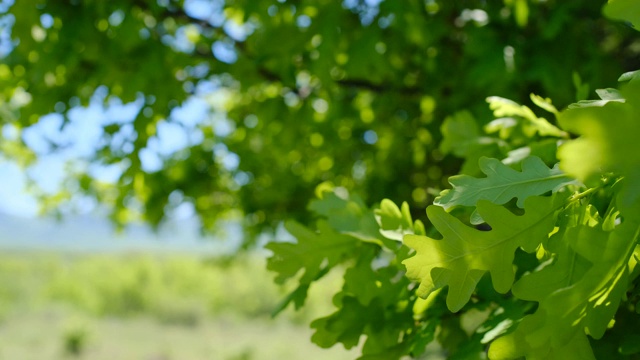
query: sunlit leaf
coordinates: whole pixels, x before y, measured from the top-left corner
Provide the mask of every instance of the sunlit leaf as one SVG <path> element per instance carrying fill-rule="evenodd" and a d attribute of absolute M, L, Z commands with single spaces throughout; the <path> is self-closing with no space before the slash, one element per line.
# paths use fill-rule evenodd
<path fill-rule="evenodd" d="M 513 262 L 515 250 L 521 247 L 526 251 L 531 252 L 545 239 L 553 228 L 559 197 L 530 197 L 525 202 L 525 215 L 518 216 L 501 206 L 482 200 L 477 205 L 478 212 L 491 227 L 491 231 L 481 231 L 467 226 L 438 206 L 427 207 L 428 218 L 443 237 L 441 241 L 424 236 L 406 235 L 404 241 L 406 245 L 416 250 L 416 255 L 402 262 L 407 266 L 407 277 L 421 282 L 416 294 L 426 298 L 434 289 L 449 286 L 447 305 L 451 311 L 458 311 L 467 303 L 477 283 L 485 272 L 489 271 L 495 289 L 503 294 L 509 290 L 514 280 Z"/>
<path fill-rule="evenodd" d="M 625 176 L 625 189 L 624 204 L 633 204 L 640 198 L 640 155 L 637 144 L 640 134 L 640 123 L 637 115 L 640 111 L 640 85 L 633 82 L 624 86 L 620 92 L 624 97 L 624 101 L 610 101 L 600 106 L 568 109 L 560 114 L 559 119 L 562 126 L 567 130 L 582 135 L 578 138 L 570 141 L 560 147 L 558 153 L 561 169 L 570 175 L 590 184 L 597 184 L 601 176 L 607 172 Z"/>
<path fill-rule="evenodd" d="M 605 6 L 603 10 L 604 14 L 608 17 L 617 20 L 621 20 L 629 22 L 634 27 L 637 29 L 640 29 L 640 5 L 637 1 L 631 0 L 610 0 Z"/>
<path fill-rule="evenodd" d="M 517 205 L 523 208 L 525 199 L 531 196 L 540 195 L 550 191 L 556 191 L 562 187 L 574 181 L 566 175 L 556 166 L 549 168 L 537 157 L 532 156 L 525 159 L 522 164 L 522 171 L 517 171 L 496 159 L 486 158 L 480 158 L 480 168 L 487 177 L 483 178 L 476 178 L 465 175 L 454 176 L 449 178 L 452 189 L 443 191 L 434 201 L 435 205 L 441 206 L 448 211 L 455 206 L 475 206 L 479 200 L 488 200 L 495 204 L 501 205 L 517 197 Z"/>

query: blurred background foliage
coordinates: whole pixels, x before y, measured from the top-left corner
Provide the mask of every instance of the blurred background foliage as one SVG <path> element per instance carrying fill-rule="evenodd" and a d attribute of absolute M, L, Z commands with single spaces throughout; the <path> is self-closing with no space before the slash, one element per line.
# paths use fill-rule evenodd
<path fill-rule="evenodd" d="M 386 198 L 409 202 L 412 214 L 422 216 L 423 209 L 461 166 L 456 150 L 441 144 L 443 121 L 449 116 L 465 116 L 472 127 L 487 124 L 493 117 L 484 100 L 490 94 L 530 105 L 530 92 L 552 98 L 559 109 L 592 93 L 588 90 L 612 85 L 621 73 L 637 68 L 640 43 L 631 37 L 631 28 L 601 17 L 602 2 L 571 0 L 439 1 L 435 0 L 383 1 L 374 0 L 222 1 L 189 0 L 41 1 L 3 1 L 0 24 L 3 32 L 0 71 L 0 107 L 2 126 L 2 156 L 29 168 L 48 155 L 67 152 L 84 136 L 70 135 L 86 117 L 78 110 L 96 103 L 105 113 L 89 147 L 65 158 L 63 181 L 56 189 L 44 189 L 34 180 L 31 192 L 38 193 L 45 212 L 83 209 L 76 199 L 90 199 L 108 212 L 118 225 L 140 219 L 156 226 L 173 210 L 186 202 L 200 218 L 204 229 L 215 230 L 216 221 L 232 217 L 245 223 L 247 245 L 261 232 L 273 230 L 284 218 L 309 221 L 306 205 L 318 183 L 328 181 L 359 194 L 367 204 Z M 49 128 L 38 142 L 28 141 L 26 134 L 40 126 Z M 179 136 L 181 145 L 168 149 L 161 146 Z M 485 155 L 501 151 L 491 145 L 482 149 Z M 127 116 L 110 109 L 127 108 Z M 477 172 L 477 167 L 464 168 L 465 173 Z M 108 180 L 95 174 L 112 173 Z"/>
<path fill-rule="evenodd" d="M 311 331 L 302 325 L 330 308 L 329 298 L 321 296 L 340 284 L 337 276 L 313 289 L 315 296 L 303 311 L 283 313 L 277 321 L 270 319 L 270 314 L 284 295 L 283 288 L 276 287 L 264 271 L 264 259 L 256 255 L 236 257 L 231 261 L 225 258 L 205 259 L 192 255 L 96 254 L 4 252 L 0 257 L 0 329 L 0 357 L 15 359 L 199 359 L 247 360 L 252 359 L 297 358 L 324 359 L 328 356 L 338 359 L 354 358 L 346 350 L 336 349 L 329 352 L 314 347 L 308 340 Z M 283 338 L 291 339 L 292 343 L 282 342 Z"/>

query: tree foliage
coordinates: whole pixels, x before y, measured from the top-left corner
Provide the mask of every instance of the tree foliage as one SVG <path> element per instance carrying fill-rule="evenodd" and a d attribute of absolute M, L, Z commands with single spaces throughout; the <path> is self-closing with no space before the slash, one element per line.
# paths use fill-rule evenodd
<path fill-rule="evenodd" d="M 324 181 L 358 192 L 367 203 L 385 198 L 407 201 L 414 217 L 429 203 L 429 190 L 446 187 L 443 179 L 458 172 L 459 159 L 445 154 L 460 155 L 462 144 L 453 139 L 453 153 L 441 136 L 442 118 L 464 116 L 457 112 L 467 108 L 480 118 L 471 120 L 476 128 L 490 119 L 482 100 L 488 94 L 524 101 L 531 92 L 545 94 L 564 106 L 574 101 L 574 80 L 585 79 L 596 88 L 611 84 L 626 69 L 634 54 L 629 28 L 601 18 L 601 3 L 572 0 L 530 3 L 523 1 L 453 3 L 441 1 L 328 2 L 313 0 L 285 2 L 251 1 L 70 1 L 23 1 L 4 6 L 3 28 L 10 33 L 11 47 L 3 40 L 5 54 L 0 70 L 4 124 L 12 124 L 2 147 L 4 155 L 28 165 L 49 154 L 62 154 L 78 140 L 62 136 L 45 136 L 43 149 L 23 144 L 24 135 L 47 114 L 53 128 L 63 134 L 85 120 L 73 116 L 79 107 L 94 102 L 108 110 L 121 103 L 134 105 L 133 115 L 125 118 L 109 111 L 92 148 L 68 161 L 65 184 L 60 191 L 41 192 L 47 210 L 58 209 L 79 191 L 111 209 L 113 219 L 121 224 L 138 217 L 157 225 L 177 203 L 191 202 L 206 228 L 213 229 L 217 220 L 241 210 L 246 225 L 254 234 L 290 217 L 307 223 L 311 218 L 305 207 L 317 184 Z M 181 106 L 195 99 L 204 103 L 206 114 L 196 121 L 182 120 Z M 157 145 L 171 135 L 184 133 L 189 139 L 176 150 L 164 153 Z M 502 142 L 480 143 L 468 146 L 494 149 L 486 154 L 496 156 L 506 151 Z M 96 175 L 95 167 L 107 167 L 117 175 L 108 182 Z M 466 163 L 465 174 L 478 175 L 477 160 Z M 161 165 L 149 166 L 142 161 L 148 157 Z"/>
<path fill-rule="evenodd" d="M 311 339 L 322 347 L 341 342 L 347 348 L 355 346 L 359 335 L 367 335 L 361 359 L 399 358 L 403 355 L 419 357 L 425 352 L 424 344 L 435 339 L 451 358 L 530 359 L 587 359 L 634 358 L 640 350 L 631 344 L 637 339 L 637 326 L 627 318 L 638 319 L 637 261 L 640 232 L 640 200 L 637 195 L 634 144 L 624 140 L 633 135 L 628 114 L 634 113 L 635 100 L 640 93 L 639 82 L 634 80 L 621 87 L 619 101 L 577 104 L 557 114 L 563 130 L 581 134 L 576 138 L 556 143 L 560 161 L 550 170 L 539 158 L 527 157 L 511 164 L 522 169 L 517 172 L 498 160 L 480 159 L 486 178 L 454 177 L 451 190 L 442 190 L 441 197 L 467 189 L 459 184 L 468 182 L 477 195 L 472 200 L 427 206 L 428 227 L 413 221 L 410 214 L 386 200 L 373 212 L 380 228 L 379 234 L 389 240 L 402 240 L 402 244 L 385 242 L 375 244 L 377 255 L 362 251 L 341 254 L 344 265 L 344 288 L 335 295 L 336 314 L 313 322 L 311 327 L 325 326 Z M 540 187 L 541 171 L 530 171 L 537 166 L 546 176 L 553 171 L 560 183 Z M 402 298 L 395 298 L 382 309 L 369 307 L 376 299 L 389 299 L 391 291 Z M 607 121 L 608 131 L 595 131 L 588 126 L 573 127 L 577 123 L 596 124 Z M 504 187 L 505 182 L 513 185 L 506 188 L 504 199 L 482 195 Z M 395 330 L 381 340 L 373 329 Z M 386 348 L 370 350 L 367 343 L 387 343 Z M 498 177 L 486 164 L 506 172 L 507 176 Z M 273 259 L 279 259 L 283 250 L 273 245 Z M 337 196 L 335 191 L 324 194 L 320 201 Z M 339 269 L 327 255 L 324 264 Z M 352 283 L 356 271 L 360 275 L 358 287 Z M 546 139 L 536 139 L 532 133 L 531 146 Z M 478 322 L 472 327 L 465 327 L 470 318 Z M 299 245 L 285 244 L 303 250 L 303 237 Z M 373 218 L 364 208 L 357 213 Z M 477 211 L 478 226 L 471 224 Z M 626 129 L 629 133 L 620 134 L 615 129 Z M 328 213 L 318 213 L 321 217 L 332 216 Z M 390 317 L 396 320 L 392 325 L 387 322 Z M 329 232 L 319 226 L 320 234 Z M 380 277 L 382 268 L 388 277 Z M 376 295 L 374 288 L 385 291 Z M 556 168 L 567 168 L 566 174 Z M 303 284 L 306 274 L 298 280 Z"/>
<path fill-rule="evenodd" d="M 276 273 L 276 282 L 293 281 L 296 286 L 276 310 L 304 306 L 309 287 L 333 270 L 344 273 L 344 285 L 332 296 L 336 311 L 311 323 L 318 346 L 362 347 L 362 360 L 430 357 L 433 350 L 455 359 L 493 358 L 622 359 L 638 357 L 637 241 L 640 230 L 640 159 L 635 145 L 640 88 L 636 71 L 637 36 L 630 27 L 602 16 L 637 25 L 637 6 L 633 1 L 613 0 L 602 9 L 602 3 L 572 0 L 535 2 L 522 0 L 453 2 L 437 1 L 184 1 L 79 1 L 12 4 L 2 19 L 14 42 L 0 65 L 3 155 L 27 166 L 46 154 L 61 152 L 67 144 L 52 137 L 46 150 L 34 149 L 24 134 L 55 116 L 62 131 L 79 120 L 73 113 L 93 99 L 106 108 L 133 102 L 131 119 L 105 119 L 96 147 L 69 166 L 67 189 L 77 189 L 109 206 L 115 221 L 125 223 L 137 216 L 157 225 L 177 203 L 191 202 L 206 228 L 215 228 L 217 220 L 239 213 L 250 236 L 283 222 L 296 241 L 270 243 L 268 268 Z M 163 152 L 156 147 L 170 130 L 195 135 L 177 151 Z M 114 182 L 99 182 L 90 167 L 115 164 L 120 171 Z M 196 121 L 183 120 L 190 100 L 204 105 L 206 115 Z M 65 193 L 44 193 L 45 205 L 55 207 L 73 197 Z M 151 151 L 161 164 L 151 169 L 144 160 Z M 597 89 L 598 100 L 587 100 L 591 86 Z M 622 73 L 620 89 L 609 88 Z M 436 351 L 426 346 L 436 340 Z"/>

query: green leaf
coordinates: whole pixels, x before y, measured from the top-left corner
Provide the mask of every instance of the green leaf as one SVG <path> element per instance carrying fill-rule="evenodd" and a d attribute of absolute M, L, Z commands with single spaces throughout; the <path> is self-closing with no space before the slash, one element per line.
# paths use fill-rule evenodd
<path fill-rule="evenodd" d="M 549 168 L 537 157 L 532 156 L 525 159 L 522 164 L 522 172 L 517 171 L 505 165 L 498 160 L 484 157 L 479 160 L 480 168 L 487 177 L 483 178 L 476 178 L 466 175 L 450 176 L 449 181 L 453 188 L 449 190 L 445 190 L 435 199 L 434 204 L 441 206 L 447 211 L 456 206 L 475 206 L 479 200 L 488 200 L 495 204 L 501 205 L 517 197 L 517 206 L 523 207 L 525 199 L 531 196 L 540 195 L 550 191 L 554 191 L 573 182 L 573 179 L 562 173 L 557 166 Z"/>
<path fill-rule="evenodd" d="M 604 89 L 597 89 L 596 92 L 599 97 L 603 100 L 624 100 L 619 90 L 612 88 L 608 88 Z"/>
<path fill-rule="evenodd" d="M 381 284 L 378 280 L 376 275 L 371 266 L 371 262 L 376 254 L 372 252 L 368 254 L 362 254 L 354 266 L 347 269 L 344 275 L 344 282 L 343 291 L 344 293 L 354 297 L 364 306 L 368 306 L 374 298 L 380 295 L 380 290 Z"/>
<path fill-rule="evenodd" d="M 425 231 L 423 223 L 419 220 L 413 222 L 408 203 L 403 202 L 401 208 L 398 208 L 396 204 L 387 199 L 383 199 L 380 205 L 380 208 L 374 211 L 376 220 L 380 227 L 380 233 L 385 237 L 393 240 L 402 241 L 404 235 L 409 234 L 415 234 L 424 235 Z"/>
<path fill-rule="evenodd" d="M 632 82 L 621 88 L 621 94 L 625 98 L 624 102 L 610 101 L 601 106 L 574 108 L 563 111 L 559 116 L 560 123 L 566 130 L 582 135 L 578 139 L 572 140 L 561 146 L 558 151 L 558 157 L 560 161 L 560 168 L 568 174 L 588 184 L 597 185 L 602 175 L 608 171 L 625 177 L 623 206 L 629 206 L 637 202 L 640 198 L 640 153 L 638 149 L 638 139 L 640 139 L 640 123 L 637 118 L 640 111 L 640 84 Z"/>
<path fill-rule="evenodd" d="M 588 339 L 584 334 L 577 333 L 572 337 L 566 340 L 556 348 L 540 347 L 536 353 L 532 353 L 527 359 L 542 360 L 595 360 Z M 511 335 L 507 335 L 491 343 L 488 354 L 489 359 L 493 360 L 514 359 L 522 358 L 519 349 L 525 340 L 524 338 L 511 339 L 508 341 L 502 340 Z M 518 329 L 533 329 L 537 325 L 532 317 L 525 317 L 519 325 Z"/>
<path fill-rule="evenodd" d="M 299 283 L 299 285 L 284 298 L 279 302 L 271 312 L 271 316 L 274 317 L 287 308 L 290 303 L 294 303 L 294 308 L 297 310 L 303 307 L 306 301 L 308 293 L 309 288 L 311 283 Z M 316 274 L 314 281 L 318 280 L 325 276 L 331 269 L 328 267 L 324 267 L 321 271 Z"/>
<path fill-rule="evenodd" d="M 574 103 L 568 106 L 568 109 L 583 108 L 600 107 L 605 105 L 611 102 L 624 102 L 621 100 L 585 100 Z"/>
<path fill-rule="evenodd" d="M 311 323 L 311 327 L 316 330 L 311 339 L 314 343 L 323 348 L 328 348 L 339 342 L 343 343 L 344 347 L 348 349 L 358 345 L 360 338 L 364 331 L 366 325 L 370 322 L 372 317 L 380 316 L 380 309 L 373 304 L 368 306 L 364 306 L 353 297 L 346 296 L 341 299 L 341 306 L 339 310 L 329 316 L 315 320 Z"/>
<path fill-rule="evenodd" d="M 621 75 L 618 79 L 619 82 L 624 82 L 628 81 L 637 80 L 639 77 L 640 79 L 640 70 L 636 70 L 634 71 L 626 72 Z"/>
<path fill-rule="evenodd" d="M 428 217 L 435 227 L 443 236 L 443 240 L 436 240 L 425 236 L 407 235 L 404 239 L 406 245 L 416 250 L 416 255 L 404 261 L 409 279 L 421 282 L 416 294 L 424 298 L 428 296 L 431 291 L 448 285 L 447 306 L 452 311 L 458 311 L 467 303 L 477 283 L 485 272 L 489 270 L 495 290 L 504 294 L 510 289 L 515 276 L 513 267 L 514 251 L 521 246 L 527 252 L 533 252 L 541 242 L 547 238 L 555 223 L 555 212 L 563 198 L 555 197 L 530 197 L 525 202 L 525 213 L 521 216 L 515 215 L 504 207 L 482 200 L 477 203 L 477 210 L 491 227 L 491 231 L 483 231 L 467 226 L 438 206 L 431 206 L 427 208 Z"/>
<path fill-rule="evenodd" d="M 584 100 L 588 98 L 589 90 L 589 84 L 587 84 L 583 83 L 579 73 L 578 73 L 574 71 L 572 75 L 573 83 L 576 89 L 576 101 L 580 101 Z"/>
<path fill-rule="evenodd" d="M 343 293 L 337 294 L 334 298 L 334 302 L 339 309 L 331 315 L 313 321 L 311 327 L 316 330 L 312 336 L 312 341 L 321 347 L 328 348 L 338 343 L 342 343 L 347 350 L 359 344 L 362 335 L 366 335 L 366 340 L 362 348 L 363 357 L 358 359 L 385 359 L 394 360 L 406 355 L 406 351 L 410 343 L 399 341 L 400 335 L 406 335 L 407 326 L 415 322 L 410 315 L 411 313 L 397 303 L 399 295 L 403 294 L 402 288 L 406 289 L 408 284 L 403 281 L 388 288 L 384 285 L 382 290 L 388 293 L 389 300 L 394 299 L 390 303 L 378 297 L 374 299 L 368 305 L 364 305 L 354 297 Z M 434 332 L 423 334 L 415 340 L 420 340 L 421 336 L 432 337 Z"/>
<path fill-rule="evenodd" d="M 490 347 L 489 356 L 493 359 L 515 358 L 524 356 L 531 357 L 566 359 L 594 359 L 585 333 L 597 339 L 602 337 L 610 321 L 613 317 L 628 286 L 628 276 L 627 263 L 635 244 L 638 233 L 637 224 L 627 223 L 610 232 L 603 230 L 602 225 L 592 227 L 588 225 L 591 221 L 587 215 L 583 222 L 550 240 L 551 246 L 555 242 L 556 258 L 555 262 L 525 276 L 514 285 L 513 290 L 514 295 L 520 298 L 540 302 L 535 313 L 524 318 L 516 331 L 495 341 Z"/>
<path fill-rule="evenodd" d="M 530 93 L 530 98 L 534 104 L 543 109 L 554 114 L 554 115 L 559 113 L 559 112 L 556 107 L 552 104 L 551 99 L 547 98 L 543 98 L 540 96 L 532 93 L 531 95 Z"/>
<path fill-rule="evenodd" d="M 556 254 L 555 262 L 551 265 L 544 267 L 539 271 L 528 274 L 515 283 L 512 290 L 515 296 L 523 300 L 538 301 L 551 294 L 555 291 L 562 288 L 567 287 L 577 282 L 585 273 L 589 269 L 590 264 L 585 258 L 569 248 L 561 250 L 559 255 Z M 555 234 L 548 242 L 554 246 L 556 242 L 565 245 L 565 237 L 570 238 L 579 234 L 578 228 L 572 228 L 564 234 Z"/>
<path fill-rule="evenodd" d="M 309 204 L 308 208 L 316 214 L 326 218 L 332 228 L 337 231 L 343 234 L 350 235 L 363 241 L 387 246 L 389 248 L 394 249 L 396 244 L 390 242 L 379 233 L 379 228 L 373 211 L 367 207 L 364 203 L 358 196 L 345 194 L 339 194 L 335 190 L 331 191 L 323 189 L 321 193 L 321 198 L 313 200 Z"/>
<path fill-rule="evenodd" d="M 484 127 L 484 130 L 488 133 L 498 133 L 501 139 L 507 139 L 511 136 L 512 132 L 518 124 L 518 122 L 515 118 L 511 117 L 504 117 L 498 118 L 493 120 Z"/>
<path fill-rule="evenodd" d="M 600 99 L 601 100 L 582 100 L 568 106 L 569 109 L 578 108 L 598 107 L 603 106 L 610 102 L 624 102 L 624 98 L 618 89 L 608 88 L 606 89 L 597 89 L 596 92 Z M 619 81 L 627 80 L 632 78 L 636 75 L 630 73 L 626 73 L 620 77 Z"/>
<path fill-rule="evenodd" d="M 603 10 L 604 15 L 612 19 L 616 20 L 620 20 L 630 22 L 637 30 L 640 26 L 640 3 L 635 0 L 610 0 L 605 6 Z"/>
<path fill-rule="evenodd" d="M 558 146 L 558 142 L 557 139 L 548 139 L 530 143 L 526 146 L 515 149 L 508 152 L 506 157 L 502 159 L 502 163 L 510 166 L 514 164 L 520 163 L 529 156 L 536 156 L 542 159 L 546 163 L 556 163 L 557 161 L 556 155 Z"/>
<path fill-rule="evenodd" d="M 326 221 L 320 220 L 317 225 L 318 231 L 316 232 L 294 221 L 285 222 L 285 228 L 297 239 L 297 243 L 279 242 L 268 243 L 265 247 L 274 253 L 268 260 L 267 268 L 272 271 L 277 272 L 276 282 L 281 283 L 296 275 L 301 270 L 305 271 L 299 280 L 300 284 L 307 284 L 312 282 L 324 267 L 332 267 L 341 261 L 345 254 L 354 250 L 360 242 L 354 237 L 340 234 L 334 231 Z"/>
<path fill-rule="evenodd" d="M 460 111 L 451 116 L 447 117 L 440 128 L 443 138 L 440 144 L 440 150 L 444 153 L 452 153 L 459 157 L 465 157 L 469 152 L 477 143 L 480 136 L 480 132 L 476 121 L 470 112 L 466 111 Z"/>
<path fill-rule="evenodd" d="M 495 117 L 514 116 L 519 116 L 525 118 L 532 118 L 536 117 L 534 112 L 526 106 L 523 106 L 511 100 L 504 98 L 496 96 L 491 96 L 486 99 L 487 103 L 488 103 L 491 110 L 493 110 Z"/>
<path fill-rule="evenodd" d="M 465 174 L 476 174 L 480 171 L 477 166 L 478 159 L 483 156 L 498 156 L 501 147 L 505 145 L 503 140 L 485 136 L 480 136 L 480 131 L 477 122 L 469 111 L 460 111 L 446 118 L 444 122 L 440 127 L 443 138 L 440 144 L 440 150 L 445 154 L 453 153 L 455 156 L 466 159 L 459 173 Z"/>
<path fill-rule="evenodd" d="M 451 354 L 455 354 L 464 344 L 469 342 L 469 337 L 462 327 L 461 321 L 461 317 L 446 317 L 441 320 L 440 326 L 441 330 L 437 335 L 438 342 L 447 353 Z"/>
<path fill-rule="evenodd" d="M 528 107 L 517 103 L 511 100 L 501 97 L 493 96 L 486 99 L 489 104 L 490 109 L 493 110 L 495 116 L 499 118 L 516 116 L 524 119 L 528 121 L 525 125 L 524 133 L 531 137 L 536 132 L 543 136 L 551 136 L 565 138 L 568 134 L 550 123 L 546 119 L 537 117 L 533 111 Z M 538 96 L 531 94 L 532 100 L 541 107 L 546 110 L 553 112 L 554 107 L 547 101 Z M 488 125 L 487 131 L 494 132 L 499 126 L 495 121 Z M 515 124 L 505 124 L 504 125 L 514 126 Z"/>
<path fill-rule="evenodd" d="M 271 316 L 274 317 L 286 309 L 289 304 L 293 303 L 296 310 L 300 309 L 304 304 L 307 298 L 309 288 L 311 284 L 300 284 L 284 298 L 279 302 L 271 312 Z"/>
<path fill-rule="evenodd" d="M 394 347 L 385 349 L 379 352 L 371 354 L 364 354 L 360 357 L 355 360 L 388 360 L 404 358 L 403 356 L 406 354 L 406 344 L 399 344 Z"/>

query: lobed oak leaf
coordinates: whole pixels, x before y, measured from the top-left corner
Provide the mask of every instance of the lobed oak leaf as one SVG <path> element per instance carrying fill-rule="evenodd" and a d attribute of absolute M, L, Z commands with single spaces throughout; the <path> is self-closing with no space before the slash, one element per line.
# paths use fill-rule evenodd
<path fill-rule="evenodd" d="M 267 249 L 272 251 L 273 255 L 268 259 L 267 268 L 277 273 L 276 282 L 282 283 L 289 278 L 294 277 L 299 271 L 305 270 L 299 281 L 302 284 L 308 284 L 315 280 L 317 274 L 321 272 L 324 267 L 331 267 L 340 262 L 347 253 L 353 251 L 360 242 L 354 237 L 335 232 L 327 222 L 320 220 L 317 226 L 319 231 L 314 231 L 294 221 L 285 222 L 285 228 L 297 239 L 297 243 L 283 242 L 273 242 L 266 245 Z"/>
<path fill-rule="evenodd" d="M 433 204 L 442 206 L 446 211 L 456 206 L 475 206 L 479 200 L 488 200 L 495 204 L 501 205 L 517 197 L 517 205 L 523 208 L 524 200 L 529 197 L 543 194 L 550 191 L 556 191 L 562 187 L 574 182 L 574 180 L 566 175 L 556 166 L 548 168 L 540 158 L 532 156 L 525 159 L 522 164 L 522 171 L 517 171 L 495 159 L 483 157 L 479 160 L 480 168 L 487 177 L 483 178 L 476 178 L 465 175 L 452 176 L 449 180 L 453 188 L 442 192 L 435 200 Z M 475 224 L 482 221 L 471 221 Z M 476 214 L 471 218 L 477 218 Z"/>
<path fill-rule="evenodd" d="M 547 239 L 555 224 L 555 213 L 562 201 L 562 197 L 530 197 L 524 203 L 525 215 L 518 216 L 503 207 L 484 200 L 478 201 L 477 210 L 491 227 L 491 231 L 481 231 L 466 225 L 439 206 L 431 206 L 427 208 L 428 217 L 435 227 L 443 236 L 443 240 L 436 240 L 425 236 L 413 235 L 406 235 L 404 241 L 406 245 L 416 250 L 416 255 L 404 261 L 409 279 L 421 282 L 416 294 L 425 298 L 435 289 L 448 286 L 447 305 L 451 311 L 458 311 L 467 303 L 475 287 L 485 272 L 489 271 L 495 290 L 504 294 L 510 289 L 514 279 L 513 261 L 515 250 L 520 247 L 529 252 L 533 252 L 542 241 Z"/>
<path fill-rule="evenodd" d="M 594 228 L 585 222 L 556 235 L 549 241 L 561 245 L 556 247 L 555 262 L 523 277 L 513 286 L 513 292 L 516 297 L 539 302 L 536 312 L 525 317 L 515 331 L 493 342 L 489 351 L 489 358 L 494 359 L 511 359 L 525 356 L 558 359 L 594 359 L 586 334 L 597 339 L 603 336 L 620 303 L 628 286 L 628 272 L 627 265 L 638 236 L 638 224 L 628 222 L 611 231 L 604 231 L 606 220 Z"/>

